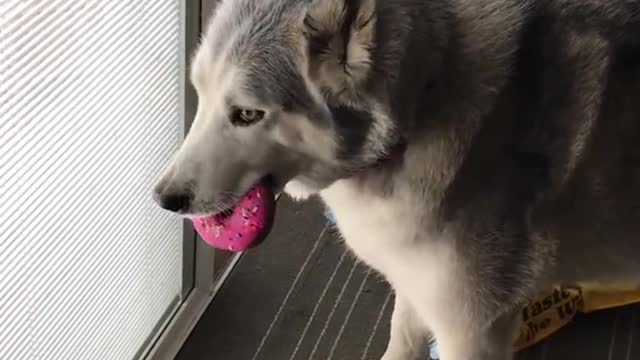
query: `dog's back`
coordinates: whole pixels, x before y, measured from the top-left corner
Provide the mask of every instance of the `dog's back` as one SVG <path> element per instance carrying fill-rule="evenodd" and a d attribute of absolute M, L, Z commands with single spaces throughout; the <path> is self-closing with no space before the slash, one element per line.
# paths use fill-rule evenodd
<path fill-rule="evenodd" d="M 516 80 L 523 105 L 514 119 L 527 122 L 523 142 L 525 154 L 530 149 L 544 161 L 546 176 L 535 188 L 539 193 L 530 206 L 530 235 L 551 247 L 556 267 L 551 275 L 553 280 L 568 283 L 587 280 L 618 280 L 627 277 L 640 278 L 640 240 L 640 221 L 640 151 L 637 147 L 640 133 L 640 2 L 594 2 L 552 1 L 541 5 L 530 19 L 523 34 Z"/>
<path fill-rule="evenodd" d="M 620 19 L 619 27 L 604 27 L 605 31 L 599 31 L 598 27 L 581 27 L 572 22 L 563 22 L 564 16 L 558 16 L 559 22 L 545 25 L 547 29 L 542 37 L 528 40 L 538 44 L 538 53 L 527 53 L 533 72 L 539 76 L 528 84 L 536 91 L 530 100 L 531 112 L 524 116 L 537 124 L 532 136 L 549 161 L 549 187 L 544 199 L 533 207 L 533 230 L 535 234 L 553 239 L 557 247 L 557 277 L 562 281 L 620 279 L 626 277 L 640 278 L 640 240 L 640 151 L 637 146 L 640 138 L 640 33 L 622 32 L 624 25 L 639 30 L 638 23 L 626 24 Z M 639 10 L 638 3 L 626 2 L 635 5 L 635 15 Z"/>

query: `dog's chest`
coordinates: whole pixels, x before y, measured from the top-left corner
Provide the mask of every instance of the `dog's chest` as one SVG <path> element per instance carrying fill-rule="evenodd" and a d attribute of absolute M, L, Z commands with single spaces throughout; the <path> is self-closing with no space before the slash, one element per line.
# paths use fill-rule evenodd
<path fill-rule="evenodd" d="M 451 250 L 447 245 L 437 239 L 438 235 L 429 232 L 429 220 L 425 210 L 413 199 L 401 196 L 388 198 L 368 196 L 346 184 L 337 184 L 322 193 L 322 197 L 335 215 L 338 227 L 347 244 L 361 260 L 384 275 L 392 283 L 397 286 L 406 281 L 409 287 L 416 277 L 436 283 L 446 282 L 444 274 L 449 273 L 448 267 Z"/>

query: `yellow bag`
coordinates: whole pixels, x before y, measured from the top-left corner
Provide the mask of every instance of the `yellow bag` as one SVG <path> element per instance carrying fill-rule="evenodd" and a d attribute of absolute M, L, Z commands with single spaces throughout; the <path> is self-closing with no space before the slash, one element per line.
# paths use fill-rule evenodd
<path fill-rule="evenodd" d="M 557 287 L 547 295 L 540 296 L 523 308 L 522 313 L 522 322 L 519 335 L 515 344 L 517 351 L 537 343 L 560 329 L 571 321 L 577 313 L 586 313 L 598 310 L 611 308 L 640 302 L 640 283 L 619 283 L 613 284 L 591 283 L 584 283 L 577 287 Z"/>

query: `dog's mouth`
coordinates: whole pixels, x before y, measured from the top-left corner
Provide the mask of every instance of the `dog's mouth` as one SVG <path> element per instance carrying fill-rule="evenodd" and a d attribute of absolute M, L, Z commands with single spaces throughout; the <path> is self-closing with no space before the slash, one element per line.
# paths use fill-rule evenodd
<path fill-rule="evenodd" d="M 257 183 L 248 191 L 231 207 L 213 215 L 192 219 L 194 227 L 203 240 L 211 246 L 219 249 L 238 252 L 252 248 L 262 243 L 270 231 L 274 221 L 276 196 L 274 183 L 269 177 L 265 177 Z"/>

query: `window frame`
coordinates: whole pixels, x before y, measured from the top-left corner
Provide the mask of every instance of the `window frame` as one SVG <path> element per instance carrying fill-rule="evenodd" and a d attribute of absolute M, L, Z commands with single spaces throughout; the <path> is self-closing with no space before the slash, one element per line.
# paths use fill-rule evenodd
<path fill-rule="evenodd" d="M 216 255 L 221 255 L 201 240 L 195 231 L 190 221 L 185 220 L 184 225 L 183 262 L 183 275 L 182 298 L 179 304 L 172 308 L 163 320 L 156 333 L 139 358 L 147 360 L 173 360 L 180 350 L 200 318 L 242 255 L 242 253 L 233 254 L 226 259 L 224 266 L 215 266 Z M 181 2 L 184 19 L 184 53 L 182 65 L 185 69 L 183 83 L 184 96 L 185 136 L 191 126 L 197 110 L 197 96 L 188 76 L 191 57 L 197 46 L 208 14 L 212 12 L 217 0 L 190 0 Z"/>

